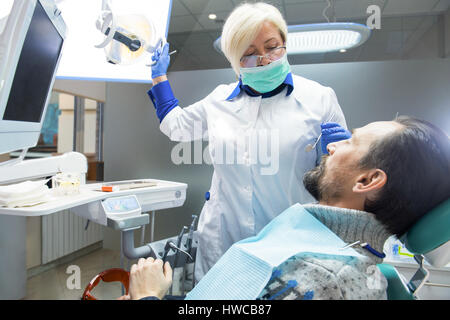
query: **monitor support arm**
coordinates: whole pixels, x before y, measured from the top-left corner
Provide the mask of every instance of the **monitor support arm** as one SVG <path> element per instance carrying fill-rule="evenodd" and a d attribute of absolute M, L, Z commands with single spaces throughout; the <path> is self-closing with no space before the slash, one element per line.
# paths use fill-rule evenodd
<path fill-rule="evenodd" d="M 28 148 L 24 149 L 22 149 L 20 156 L 18 158 L 10 160 L 0 163 L 0 167 L 5 166 L 10 166 L 14 165 L 23 161 L 28 150 Z"/>

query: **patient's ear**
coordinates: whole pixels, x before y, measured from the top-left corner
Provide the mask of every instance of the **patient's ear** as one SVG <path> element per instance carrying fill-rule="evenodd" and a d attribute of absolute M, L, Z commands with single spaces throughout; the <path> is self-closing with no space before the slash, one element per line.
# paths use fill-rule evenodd
<path fill-rule="evenodd" d="M 352 189 L 353 192 L 358 193 L 366 193 L 381 190 L 387 181 L 387 175 L 383 170 L 379 169 L 374 169 L 364 172 L 366 173 L 361 174 L 357 177 L 356 181 Z"/>

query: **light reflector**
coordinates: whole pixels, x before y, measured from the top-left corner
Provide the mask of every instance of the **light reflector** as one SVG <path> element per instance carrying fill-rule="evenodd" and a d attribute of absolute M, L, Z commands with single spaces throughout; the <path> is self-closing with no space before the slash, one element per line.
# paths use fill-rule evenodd
<path fill-rule="evenodd" d="M 355 23 L 318 23 L 316 24 L 309 24 L 288 26 L 287 51 L 288 55 L 298 54 L 319 53 L 347 50 L 361 45 L 369 39 L 371 32 L 370 28 L 364 25 Z M 217 51 L 221 52 L 220 37 L 215 40 L 213 45 Z"/>
<path fill-rule="evenodd" d="M 115 65 L 107 62 L 104 50 L 94 47 L 103 41 L 104 36 L 96 27 L 95 23 L 101 12 L 102 0 L 67 0 L 58 4 L 68 28 L 68 35 L 64 46 L 61 61 L 57 73 L 57 79 L 73 79 L 130 82 L 136 82 L 151 83 L 151 70 L 147 65 L 152 61 L 149 54 L 137 63 L 130 65 Z M 152 21 L 156 28 L 157 38 L 167 36 L 171 6 L 172 0 L 111 0 L 113 13 L 118 16 L 132 14 L 142 14 Z"/>
<path fill-rule="evenodd" d="M 370 37 L 370 29 L 366 26 L 360 24 L 350 23 L 323 23 L 319 24 L 314 24 L 290 26 L 288 28 L 287 51 L 288 54 L 296 54 L 319 53 L 338 51 L 345 49 L 345 50 L 356 47 L 364 43 Z"/>

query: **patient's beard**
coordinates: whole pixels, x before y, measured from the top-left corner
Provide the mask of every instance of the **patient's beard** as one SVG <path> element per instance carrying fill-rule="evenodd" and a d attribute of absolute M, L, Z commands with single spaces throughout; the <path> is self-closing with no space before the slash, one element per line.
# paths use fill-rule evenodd
<path fill-rule="evenodd" d="M 318 201 L 325 204 L 333 200 L 337 200 L 342 196 L 343 192 L 343 187 L 344 177 L 340 177 L 340 173 L 336 173 L 334 181 L 327 181 L 327 179 L 324 179 L 326 168 L 326 162 L 329 156 L 323 156 L 319 165 L 315 168 L 305 173 L 303 179 L 303 183 L 308 192 Z"/>

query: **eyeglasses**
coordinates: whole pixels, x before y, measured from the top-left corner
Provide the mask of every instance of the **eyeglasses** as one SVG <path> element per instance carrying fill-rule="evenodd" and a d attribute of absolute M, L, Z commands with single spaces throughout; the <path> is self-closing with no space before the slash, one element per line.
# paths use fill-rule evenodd
<path fill-rule="evenodd" d="M 242 67 L 246 68 L 250 68 L 255 67 L 261 64 L 263 58 L 269 59 L 271 62 L 275 61 L 279 59 L 283 56 L 284 52 L 284 49 L 286 49 L 286 46 L 281 46 L 269 50 L 265 55 L 261 56 L 257 55 L 243 56 L 240 60 Z"/>

